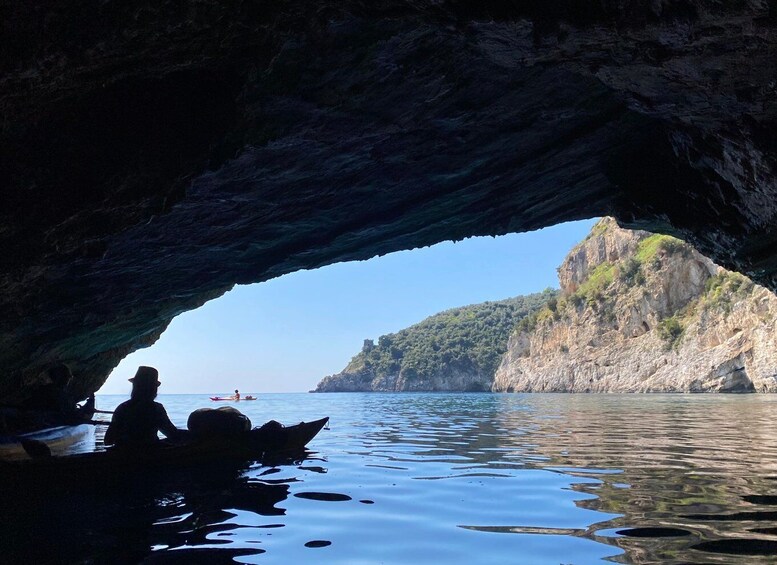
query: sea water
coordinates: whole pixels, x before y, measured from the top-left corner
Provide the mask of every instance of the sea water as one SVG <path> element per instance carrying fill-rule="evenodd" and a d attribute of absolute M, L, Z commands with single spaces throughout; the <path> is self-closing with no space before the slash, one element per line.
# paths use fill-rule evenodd
<path fill-rule="evenodd" d="M 184 428 L 188 414 L 196 408 L 230 405 L 245 413 L 256 426 L 271 418 L 289 424 L 330 416 L 330 425 L 310 443 L 306 459 L 275 466 L 252 463 L 230 477 L 204 480 L 173 474 L 165 482 L 141 472 L 120 478 L 121 489 L 99 489 L 100 477 L 84 476 L 95 488 L 68 488 L 31 508 L 23 502 L 3 511 L 0 558 L 14 562 L 147 563 L 298 563 L 397 564 L 420 563 L 472 564 L 713 563 L 777 563 L 777 398 L 768 395 L 344 394 L 266 394 L 253 401 L 217 404 L 204 395 L 159 395 L 174 423 Z M 98 396 L 98 408 L 109 410 L 125 399 L 118 396 Z"/>

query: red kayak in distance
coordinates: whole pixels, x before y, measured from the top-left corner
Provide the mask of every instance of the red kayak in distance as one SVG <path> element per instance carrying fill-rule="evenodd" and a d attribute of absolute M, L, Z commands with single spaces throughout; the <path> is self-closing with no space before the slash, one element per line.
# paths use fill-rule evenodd
<path fill-rule="evenodd" d="M 211 397 L 209 398 L 213 401 L 233 401 L 252 400 L 256 400 L 258 399 L 254 396 L 248 395 L 247 396 L 239 398 L 229 397 Z"/>

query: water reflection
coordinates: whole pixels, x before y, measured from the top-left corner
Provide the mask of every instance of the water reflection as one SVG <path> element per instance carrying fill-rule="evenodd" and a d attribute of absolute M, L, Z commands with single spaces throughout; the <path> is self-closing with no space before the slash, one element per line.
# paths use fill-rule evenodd
<path fill-rule="evenodd" d="M 601 529 L 588 528 L 587 536 L 619 547 L 627 553 L 617 561 L 669 563 L 739 563 L 738 555 L 767 555 L 774 552 L 774 532 L 744 528 L 736 522 L 777 521 L 777 511 L 757 508 L 774 502 L 772 476 L 777 462 L 777 438 L 769 431 L 775 416 L 775 403 L 768 397 L 734 398 L 609 396 L 605 397 L 572 396 L 563 404 L 540 398 L 532 405 L 546 414 L 552 413 L 557 417 L 537 419 L 538 427 L 527 430 L 521 414 L 508 410 L 497 418 L 506 429 L 524 429 L 527 436 L 516 442 L 516 449 L 525 448 L 527 441 L 533 444 L 533 450 L 547 458 L 546 468 L 553 466 L 570 475 L 600 477 L 601 485 L 577 484 L 574 488 L 597 495 L 576 504 L 585 508 L 622 514 Z M 610 472 L 596 471 L 599 466 Z"/>
<path fill-rule="evenodd" d="M 777 549 L 777 438 L 769 432 L 777 414 L 777 399 L 766 396 L 510 395 L 279 395 L 241 406 L 255 422 L 269 414 L 290 423 L 301 410 L 313 416 L 330 415 L 332 428 L 313 440 L 314 451 L 301 460 L 168 476 L 121 477 L 119 489 L 87 477 L 82 485 L 27 488 L 0 500 L 0 529 L 0 554 L 13 562 L 161 563 L 226 562 L 343 563 L 381 561 L 385 563 L 592 563 L 597 562 L 689 564 L 771 562 Z M 178 398 L 170 415 L 182 421 L 201 399 Z"/>
<path fill-rule="evenodd" d="M 6 492 L 0 503 L 0 529 L 6 533 L 0 543 L 3 562 L 26 563 L 62 563 L 217 562 L 232 562 L 233 557 L 262 554 L 264 549 L 224 548 L 238 529 L 263 527 L 254 523 L 257 516 L 282 516 L 285 511 L 277 506 L 288 497 L 289 484 L 260 481 L 247 476 L 248 467 L 216 467 L 180 472 L 137 474 L 106 482 L 97 477 L 84 477 L 81 485 L 72 482 L 44 485 L 23 484 L 23 478 L 18 478 L 20 490 Z M 240 523 L 241 513 L 252 517 L 245 525 Z"/>
<path fill-rule="evenodd" d="M 578 478 L 568 488 L 592 496 L 575 500 L 576 507 L 620 516 L 592 523 L 583 528 L 544 527 L 528 523 L 507 525 L 467 524 L 464 528 L 486 532 L 578 536 L 617 547 L 625 552 L 612 560 L 633 563 L 740 563 L 740 556 L 776 554 L 777 528 L 742 527 L 777 521 L 773 480 L 777 463 L 777 437 L 771 431 L 776 405 L 770 397 L 727 397 L 552 395 L 496 395 L 475 400 L 459 397 L 440 399 L 431 395 L 420 400 L 424 410 L 400 409 L 379 423 L 380 428 L 365 432 L 365 442 L 373 458 L 380 455 L 393 464 L 413 462 L 446 463 L 443 474 L 414 477 L 427 480 L 514 475 L 517 469 L 543 469 Z"/>

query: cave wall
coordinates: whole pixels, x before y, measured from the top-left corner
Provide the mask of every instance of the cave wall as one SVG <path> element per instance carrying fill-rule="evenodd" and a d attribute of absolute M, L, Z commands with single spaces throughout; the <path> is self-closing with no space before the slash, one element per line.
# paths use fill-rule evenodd
<path fill-rule="evenodd" d="M 718 263 L 744 272 L 769 288 L 777 288 L 776 178 L 777 7 L 774 1 L 624 0 L 537 2 L 398 1 L 321 3 L 90 1 L 52 3 L 12 0 L 0 6 L 0 106 L 3 118 L 0 134 L 0 345 L 0 400 L 23 398 L 50 362 L 70 362 L 82 393 L 96 390 L 123 355 L 154 342 L 175 315 L 196 307 L 239 284 L 266 280 L 289 272 L 472 236 L 530 230 L 574 219 L 613 214 L 625 226 L 671 233 L 687 240 Z"/>

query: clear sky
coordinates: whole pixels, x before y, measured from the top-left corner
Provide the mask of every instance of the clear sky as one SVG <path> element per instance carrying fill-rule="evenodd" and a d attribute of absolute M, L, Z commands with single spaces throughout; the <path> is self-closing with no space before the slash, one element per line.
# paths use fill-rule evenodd
<path fill-rule="evenodd" d="M 324 376 L 341 371 L 361 348 L 364 340 L 397 331 L 448 308 L 532 293 L 557 285 L 556 269 L 570 249 L 587 235 L 595 219 L 558 225 L 535 232 L 497 237 L 480 237 L 387 255 L 366 261 L 337 264 L 312 271 L 300 271 L 262 283 L 239 287 L 198 309 L 176 317 L 155 345 L 131 354 L 120 363 L 99 392 L 106 394 L 127 394 L 131 388 L 126 379 L 133 375 L 138 365 L 150 365 L 160 369 L 161 393 L 227 393 L 237 388 L 243 393 L 300 392 L 312 389 Z"/>

